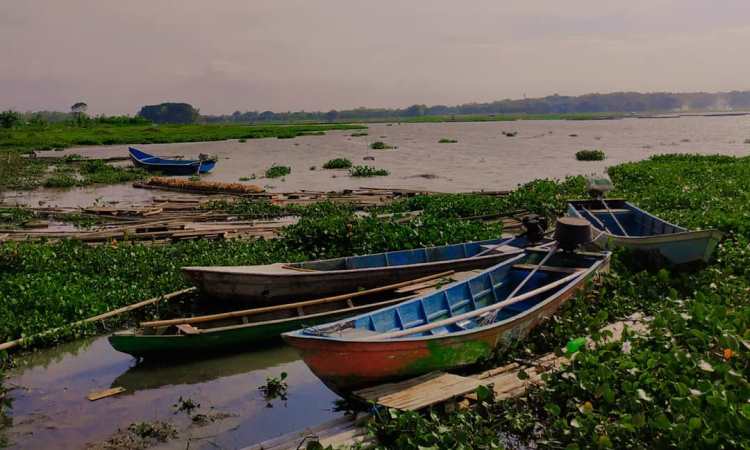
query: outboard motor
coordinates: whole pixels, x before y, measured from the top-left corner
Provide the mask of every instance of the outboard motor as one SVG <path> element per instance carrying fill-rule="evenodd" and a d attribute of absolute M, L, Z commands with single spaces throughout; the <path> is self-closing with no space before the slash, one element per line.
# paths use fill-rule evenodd
<path fill-rule="evenodd" d="M 586 181 L 587 181 L 587 190 L 590 196 L 595 199 L 602 199 L 605 197 L 606 193 L 614 189 L 614 185 L 612 184 L 611 180 L 605 177 L 600 178 L 592 177 L 588 177 Z"/>
<path fill-rule="evenodd" d="M 541 216 L 534 214 L 526 215 L 522 220 L 522 224 L 526 231 L 523 233 L 531 244 L 536 243 L 542 240 L 548 227 L 548 221 L 546 217 Z"/>
<path fill-rule="evenodd" d="M 584 219 L 573 217 L 563 217 L 558 219 L 555 230 L 555 239 L 558 243 L 559 248 L 566 252 L 572 252 L 578 247 L 592 241 L 593 237 L 590 223 Z"/>

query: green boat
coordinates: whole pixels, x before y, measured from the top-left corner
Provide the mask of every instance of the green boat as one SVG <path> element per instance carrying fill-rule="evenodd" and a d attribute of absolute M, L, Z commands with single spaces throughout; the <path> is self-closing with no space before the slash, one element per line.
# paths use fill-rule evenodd
<path fill-rule="evenodd" d="M 142 322 L 139 328 L 115 333 L 109 337 L 109 342 L 115 350 L 143 359 L 159 358 L 180 359 L 192 358 L 201 353 L 205 354 L 241 350 L 251 350 L 253 344 L 279 338 L 282 333 L 325 323 L 399 303 L 416 296 L 408 291 L 437 283 L 454 272 L 450 271 L 408 281 L 363 291 L 308 301 L 202 316 L 146 322 Z"/>

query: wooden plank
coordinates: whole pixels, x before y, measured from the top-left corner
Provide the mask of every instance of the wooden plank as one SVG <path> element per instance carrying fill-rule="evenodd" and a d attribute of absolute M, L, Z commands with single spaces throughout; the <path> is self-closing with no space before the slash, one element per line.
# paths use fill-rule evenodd
<path fill-rule="evenodd" d="M 404 410 L 410 410 L 414 411 L 464 395 L 475 390 L 482 382 L 476 379 L 445 373 L 435 372 L 417 378 L 397 383 L 392 383 L 358 391 L 353 394 L 367 401 L 372 401 L 386 407 Z"/>
<path fill-rule="evenodd" d="M 116 387 L 108 389 L 101 391 L 95 391 L 88 394 L 87 399 L 90 401 L 95 401 L 104 398 L 110 397 L 121 393 L 127 390 L 123 387 Z"/>
<path fill-rule="evenodd" d="M 538 267 L 538 271 L 569 274 L 580 272 L 586 270 L 585 268 L 575 268 L 561 267 L 549 266 L 544 265 Z M 515 264 L 511 267 L 518 269 L 527 270 L 534 270 L 537 266 L 533 264 Z"/>

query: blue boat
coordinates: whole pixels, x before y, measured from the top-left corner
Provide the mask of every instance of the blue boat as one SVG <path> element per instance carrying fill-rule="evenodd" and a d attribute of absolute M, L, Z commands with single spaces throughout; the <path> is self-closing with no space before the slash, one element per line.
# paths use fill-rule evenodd
<path fill-rule="evenodd" d="M 511 237 L 457 244 L 296 263 L 247 266 L 224 266 L 182 267 L 183 273 L 207 296 L 228 301 L 238 301 L 253 304 L 276 304 L 288 301 L 349 292 L 402 282 L 449 270 L 464 271 L 487 268 L 499 262 L 521 253 L 530 243 L 525 236 Z M 540 243 L 549 243 L 550 239 L 543 239 Z"/>
<path fill-rule="evenodd" d="M 216 160 L 188 160 L 164 159 L 144 152 L 133 147 L 128 147 L 130 157 L 135 166 L 151 171 L 157 171 L 169 175 L 191 175 L 208 173 L 215 167 Z"/>
<path fill-rule="evenodd" d="M 600 270 L 608 270 L 609 252 L 595 253 L 555 251 L 545 262 L 549 249 L 531 248 L 474 276 L 420 297 L 351 318 L 283 334 L 285 341 L 297 349 L 314 374 L 333 390 L 344 395 L 354 390 L 390 381 L 418 376 L 429 372 L 451 370 L 476 363 L 506 349 L 514 342 L 524 338 L 534 327 L 553 314 L 567 300 L 574 296 Z"/>
<path fill-rule="evenodd" d="M 591 223 L 594 230 L 594 238 L 593 245 L 600 249 L 609 250 L 622 247 L 646 254 L 650 259 L 658 262 L 665 261 L 673 266 L 701 261 L 705 262 L 709 261 L 717 245 L 723 237 L 723 233 L 715 229 L 691 231 L 677 225 L 670 223 L 636 207 L 623 199 L 592 199 L 569 201 L 567 215 L 584 219 Z"/>

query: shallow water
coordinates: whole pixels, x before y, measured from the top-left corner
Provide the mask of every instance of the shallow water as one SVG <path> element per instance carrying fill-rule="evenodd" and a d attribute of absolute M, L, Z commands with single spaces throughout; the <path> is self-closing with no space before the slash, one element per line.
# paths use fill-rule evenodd
<path fill-rule="evenodd" d="M 304 136 L 293 139 L 256 139 L 241 143 L 236 140 L 196 143 L 141 145 L 144 151 L 166 156 L 182 155 L 189 157 L 204 153 L 219 156 L 215 171 L 203 178 L 210 181 L 238 182 L 239 178 L 255 174 L 258 178 L 247 183 L 260 185 L 270 191 L 339 190 L 364 186 L 409 188 L 445 192 L 512 189 L 518 184 L 541 178 L 562 178 L 568 175 L 601 173 L 609 166 L 643 159 L 655 154 L 674 153 L 718 153 L 741 156 L 750 155 L 750 144 L 743 143 L 750 135 L 750 116 L 724 116 L 720 117 L 686 117 L 663 119 L 629 119 L 586 121 L 536 121 L 404 124 L 370 124 L 367 137 L 350 137 L 351 131 L 330 131 L 324 136 Z M 136 203 L 148 200 L 154 195 L 165 196 L 164 191 L 144 191 L 122 185 L 66 190 L 44 190 L 15 194 L 11 200 L 32 205 L 40 201 L 59 206 L 87 206 L 98 198 Z M 322 170 L 322 166 L 328 159 L 347 157 L 356 165 L 364 164 L 387 169 L 392 173 L 387 177 L 350 178 L 346 170 Z M 57 156 L 76 153 L 89 157 L 123 156 L 127 154 L 127 145 L 83 147 L 53 153 Z M 608 159 L 600 162 L 577 161 L 574 156 L 576 151 L 593 148 L 605 151 Z M 283 178 L 262 179 L 264 171 L 273 164 L 290 165 L 293 173 Z M 378 140 L 397 146 L 396 150 L 370 150 L 369 144 Z M 442 137 L 459 140 L 454 144 L 437 144 Z M 515 137 L 506 137 L 502 132 L 518 131 Z M 374 161 L 363 159 L 374 156 Z"/>
<path fill-rule="evenodd" d="M 190 448 L 239 448 L 293 430 L 317 424 L 334 417 L 333 401 L 338 398 L 312 375 L 293 349 L 281 343 L 263 346 L 256 351 L 190 362 L 167 364 L 138 364 L 128 355 L 117 352 L 110 347 L 105 336 L 68 343 L 18 358 L 18 367 L 10 372 L 6 385 L 13 388 L 12 425 L 7 432 L 13 448 L 81 448 L 89 444 L 106 440 L 118 429 L 140 421 L 163 420 L 173 422 L 178 429 L 179 438 L 166 444 L 165 448 L 185 448 L 189 440 Z M 181 398 L 189 398 L 201 404 L 200 413 L 224 413 L 232 415 L 203 427 L 193 426 L 185 413 L 175 414 L 173 405 Z M 257 388 L 270 376 L 278 376 L 282 372 L 288 372 L 289 394 L 286 402 L 277 399 L 269 409 Z M 93 402 L 85 398 L 90 392 L 107 389 L 116 386 L 127 388 L 123 394 Z"/>

